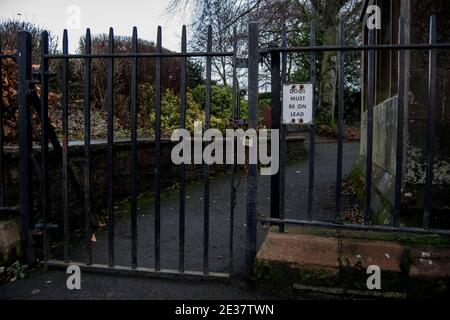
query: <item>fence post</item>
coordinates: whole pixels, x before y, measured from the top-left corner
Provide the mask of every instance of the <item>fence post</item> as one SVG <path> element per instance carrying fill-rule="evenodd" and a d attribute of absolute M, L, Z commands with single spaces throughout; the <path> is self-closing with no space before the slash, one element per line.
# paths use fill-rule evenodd
<path fill-rule="evenodd" d="M 436 71 L 437 49 L 431 49 L 428 52 L 429 56 L 428 77 L 427 117 L 427 133 L 426 156 L 426 173 L 425 202 L 424 207 L 425 207 L 423 219 L 423 229 L 429 229 L 431 221 L 433 203 L 432 202 L 433 178 L 433 154 L 435 130 L 436 108 Z M 436 28 L 436 16 L 430 16 L 429 43 L 431 45 L 436 44 L 437 35 Z"/>
<path fill-rule="evenodd" d="M 280 145 L 279 152 L 279 173 L 280 177 L 279 181 L 280 185 L 279 190 L 280 195 L 279 204 L 279 218 L 284 221 L 286 214 L 286 191 L 285 193 L 286 185 L 286 143 L 287 127 L 283 125 L 281 119 L 282 112 L 281 101 L 280 103 L 280 136 L 279 141 Z M 281 83 L 280 88 L 287 83 L 287 54 L 284 50 L 281 54 Z M 287 47 L 287 27 L 285 22 L 282 28 L 281 47 Z M 285 232 L 286 226 L 285 224 L 279 224 L 279 232 Z"/>
<path fill-rule="evenodd" d="M 32 191 L 31 148 L 31 109 L 28 105 L 27 98 L 29 90 L 29 82 L 31 79 L 31 70 L 32 66 L 31 55 L 31 34 L 27 32 L 19 32 L 18 65 L 18 73 L 19 81 L 18 85 L 19 93 L 18 99 L 19 121 L 19 149 L 20 157 L 19 161 L 20 179 L 20 206 L 22 229 L 22 249 L 24 261 L 29 264 L 32 262 L 30 221 L 32 206 Z"/>
<path fill-rule="evenodd" d="M 4 152 L 4 144 L 3 115 L 4 108 L 3 103 L 3 87 L 0 83 L 0 207 L 5 207 L 5 169 L 4 156 L 3 158 Z M 3 61 L 4 60 L 0 59 L 0 75 L 2 75 Z M 3 51 L 2 46 L 2 39 L 0 34 L 0 55 Z"/>
<path fill-rule="evenodd" d="M 258 45 L 258 27 L 256 23 L 250 23 L 248 31 L 248 93 L 248 129 L 257 129 L 258 92 L 259 87 L 258 78 L 260 55 Z M 249 164 L 247 183 L 247 201 L 246 224 L 246 244 L 245 248 L 246 256 L 246 271 L 247 275 L 251 275 L 254 259 L 256 255 L 256 247 L 257 219 L 256 215 L 257 197 L 257 164 Z"/>
<path fill-rule="evenodd" d="M 280 130 L 281 110 L 281 76 L 280 57 L 280 53 L 276 51 L 272 51 L 270 55 L 271 63 L 271 123 L 271 129 L 276 130 Z M 280 174 L 279 170 L 276 174 L 271 176 L 271 205 L 270 218 L 280 218 Z M 275 143 L 272 140 L 271 143 Z M 282 226 L 280 224 L 280 229 Z"/>
<path fill-rule="evenodd" d="M 373 111 L 375 103 L 375 50 L 372 49 L 368 51 L 368 93 L 367 112 L 366 157 L 365 187 L 364 221 L 365 226 L 366 225 L 370 224 L 372 220 L 372 209 L 371 205 L 372 185 L 372 177 L 373 163 L 372 159 L 373 155 Z M 374 45 L 375 41 L 375 32 L 373 29 L 369 31 L 368 37 L 369 45 Z"/>

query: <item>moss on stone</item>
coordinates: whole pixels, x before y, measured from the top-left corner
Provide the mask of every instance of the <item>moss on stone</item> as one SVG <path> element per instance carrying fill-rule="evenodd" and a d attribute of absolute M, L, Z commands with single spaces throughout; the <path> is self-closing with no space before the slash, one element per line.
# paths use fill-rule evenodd
<path fill-rule="evenodd" d="M 359 161 L 355 163 L 350 172 L 348 179 L 352 186 L 354 191 L 356 192 L 357 198 L 360 203 L 364 203 L 365 195 L 365 184 L 364 175 L 361 170 L 361 166 L 359 165 Z"/>
<path fill-rule="evenodd" d="M 288 263 L 276 262 L 270 262 L 257 260 L 254 266 L 254 279 L 258 286 L 270 291 L 280 293 L 284 295 L 289 295 L 296 294 L 294 287 L 295 284 L 301 284 L 311 286 L 318 286 L 331 287 L 339 285 L 338 277 L 334 271 L 323 268 L 315 268 L 315 269 L 287 264 Z"/>

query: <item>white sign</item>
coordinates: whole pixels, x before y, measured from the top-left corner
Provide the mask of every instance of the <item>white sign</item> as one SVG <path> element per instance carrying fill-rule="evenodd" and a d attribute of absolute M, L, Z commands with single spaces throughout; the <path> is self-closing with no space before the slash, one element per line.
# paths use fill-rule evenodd
<path fill-rule="evenodd" d="M 303 84 L 287 84 L 283 85 L 283 107 L 282 124 L 311 124 L 313 121 L 313 85 L 310 83 Z"/>

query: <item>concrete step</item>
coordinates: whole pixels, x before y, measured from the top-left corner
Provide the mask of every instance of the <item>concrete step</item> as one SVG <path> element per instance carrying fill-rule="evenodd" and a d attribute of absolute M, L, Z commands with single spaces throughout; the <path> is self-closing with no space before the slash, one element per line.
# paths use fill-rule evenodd
<path fill-rule="evenodd" d="M 284 296 L 308 292 L 329 295 L 377 298 L 391 298 L 400 299 L 410 297 L 450 296 L 450 238 L 434 235 L 419 235 L 353 231 L 340 231 L 327 229 L 300 227 L 290 227 L 287 233 L 279 233 L 272 229 L 259 250 L 255 264 L 254 274 L 257 285 Z M 369 288 L 368 280 L 374 272 L 373 266 L 379 267 L 380 288 Z"/>

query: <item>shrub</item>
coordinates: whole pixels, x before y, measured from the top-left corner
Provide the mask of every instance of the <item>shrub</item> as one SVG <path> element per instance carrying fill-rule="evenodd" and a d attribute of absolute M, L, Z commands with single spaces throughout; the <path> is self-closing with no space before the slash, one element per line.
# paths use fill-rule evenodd
<path fill-rule="evenodd" d="M 232 99 L 233 92 L 231 87 L 227 86 L 212 85 L 211 90 L 211 115 L 221 119 L 230 120 L 232 116 Z M 195 101 L 202 106 L 204 110 L 206 94 L 205 85 L 200 85 L 192 89 L 192 95 Z M 240 102 L 241 108 L 241 112 L 240 116 L 243 120 L 247 118 L 248 110 L 248 103 L 242 97 Z"/>
<path fill-rule="evenodd" d="M 163 136 L 170 136 L 173 130 L 180 127 L 180 111 L 179 96 L 172 90 L 168 89 L 162 92 L 161 107 L 161 130 Z M 155 127 L 156 112 L 155 107 L 155 92 L 153 86 L 150 84 L 144 84 L 140 86 L 140 98 L 142 103 L 142 107 L 146 114 L 145 121 L 153 131 Z M 191 95 L 187 92 L 186 103 L 186 127 L 188 128 L 193 127 L 193 123 L 194 121 L 202 119 L 204 116 L 199 105 L 196 104 L 192 99 Z"/>
<path fill-rule="evenodd" d="M 121 117 L 125 116 L 129 107 L 130 101 L 131 67 L 131 59 L 115 59 L 114 82 L 114 95 L 116 99 L 116 116 Z M 94 107 L 105 110 L 106 106 L 107 82 L 107 59 L 94 59 L 91 61 L 92 73 L 92 102 Z M 162 61 L 161 83 L 164 90 L 168 88 L 178 90 L 179 86 L 180 62 L 180 58 L 164 58 Z M 155 58 L 138 59 L 137 81 L 140 86 L 153 85 L 155 78 Z M 106 34 L 101 34 L 92 36 L 92 53 L 107 53 L 109 36 Z M 115 48 L 115 53 L 129 53 L 132 49 L 132 41 L 131 37 L 125 36 L 115 36 L 114 42 Z M 154 42 L 139 39 L 138 44 L 138 53 L 151 53 L 157 51 Z M 82 59 L 76 71 L 82 80 L 84 77 L 84 62 Z M 80 38 L 80 52 L 85 52 L 85 38 Z M 169 52 L 166 48 L 162 52 Z"/>
<path fill-rule="evenodd" d="M 33 63 L 38 64 L 40 63 L 40 51 L 41 33 L 45 30 L 40 27 L 32 23 L 18 20 L 16 19 L 8 19 L 0 22 L 0 36 L 1 40 L 2 50 L 11 51 L 16 51 L 18 43 L 18 32 L 23 31 L 29 32 L 32 37 L 33 59 Z M 57 38 L 49 32 L 49 51 L 52 53 L 56 52 L 56 49 L 58 45 Z"/>
<path fill-rule="evenodd" d="M 180 128 L 180 110 L 179 95 L 169 88 L 162 93 L 161 106 L 161 130 L 163 136 L 170 136 L 175 129 Z M 194 97 L 194 91 L 188 90 L 186 94 L 186 129 L 193 133 L 194 126 L 194 122 L 201 121 L 204 126 L 205 120 L 205 113 L 202 106 Z M 154 88 L 149 84 L 145 84 L 140 86 L 142 106 L 147 115 L 145 121 L 149 127 L 154 130 L 155 124 L 155 103 Z M 210 124 L 212 128 L 216 128 L 222 131 L 230 127 L 229 124 L 229 118 L 225 118 L 212 114 Z"/>

